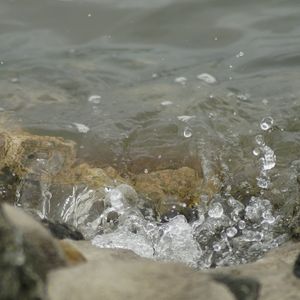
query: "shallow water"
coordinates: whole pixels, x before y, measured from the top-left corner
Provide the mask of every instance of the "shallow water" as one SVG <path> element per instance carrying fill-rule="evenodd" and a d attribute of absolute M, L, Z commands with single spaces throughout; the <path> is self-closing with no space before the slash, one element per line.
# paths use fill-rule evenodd
<path fill-rule="evenodd" d="M 14 121 L 14 126 L 24 128 L 34 133 L 61 136 L 76 140 L 80 158 L 98 166 L 112 165 L 123 172 L 138 172 L 160 168 L 172 168 L 189 165 L 202 170 L 208 177 L 220 168 L 226 176 L 226 186 L 238 190 L 242 200 L 248 189 L 257 188 L 257 178 L 262 179 L 258 184 L 262 192 L 275 206 L 279 203 L 296 203 L 299 199 L 299 188 L 296 181 L 300 167 L 296 168 L 300 150 L 300 116 L 299 65 L 300 8 L 297 1 L 252 1 L 247 3 L 235 0 L 227 1 L 181 1 L 165 0 L 161 1 L 55 0 L 2 0 L 0 4 L 0 99 L 1 115 Z M 267 130 L 260 126 L 262 119 L 270 116 L 274 119 L 271 128 Z M 271 152 L 271 168 L 259 164 L 259 158 L 268 160 Z M 268 148 L 256 144 L 255 137 L 261 134 Z M 256 157 L 252 152 L 256 148 L 261 153 Z M 262 188 L 267 183 L 267 188 Z"/>

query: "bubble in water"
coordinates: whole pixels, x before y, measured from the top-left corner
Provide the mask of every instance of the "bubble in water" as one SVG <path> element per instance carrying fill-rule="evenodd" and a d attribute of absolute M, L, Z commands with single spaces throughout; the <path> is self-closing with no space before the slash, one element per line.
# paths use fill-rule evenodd
<path fill-rule="evenodd" d="M 203 73 L 199 75 L 198 74 L 197 78 L 202 81 L 209 84 L 213 84 L 216 83 L 216 78 L 211 75 L 207 73 Z"/>
<path fill-rule="evenodd" d="M 246 93 L 244 94 L 239 94 L 235 97 L 238 97 L 236 98 L 243 101 L 247 101 L 250 97 L 250 94 Z"/>
<path fill-rule="evenodd" d="M 242 220 L 241 219 L 238 223 L 239 230 L 240 229 L 242 230 L 246 228 L 246 222 Z"/>
<path fill-rule="evenodd" d="M 237 233 L 238 232 L 236 228 L 234 227 L 230 227 L 226 229 L 226 233 L 229 238 L 230 238 L 234 237 Z"/>
<path fill-rule="evenodd" d="M 253 153 L 255 156 L 259 156 L 261 152 L 259 148 L 255 148 L 253 151 Z"/>
<path fill-rule="evenodd" d="M 13 83 L 19 83 L 19 78 L 15 77 L 13 79 L 12 77 L 10 81 Z"/>
<path fill-rule="evenodd" d="M 116 189 L 114 189 L 110 191 L 110 198 L 111 206 L 116 209 L 119 210 L 123 208 L 124 206 L 122 199 L 123 201 L 123 196 L 120 190 Z"/>
<path fill-rule="evenodd" d="M 269 178 L 267 177 L 260 177 L 256 178 L 257 180 L 257 186 L 263 189 L 268 189 L 270 187 L 271 183 Z"/>
<path fill-rule="evenodd" d="M 190 127 L 185 127 L 183 134 L 185 138 L 190 138 L 192 135 L 192 131 Z"/>
<path fill-rule="evenodd" d="M 221 203 L 215 202 L 213 203 L 211 203 L 209 207 L 208 214 L 210 217 L 215 218 L 221 218 L 223 214 L 223 210 L 224 211 L 222 206 Z"/>
<path fill-rule="evenodd" d="M 87 126 L 83 124 L 79 123 L 73 123 L 73 125 L 77 128 L 78 132 L 82 133 L 86 133 L 91 130 L 90 129 L 88 126 Z"/>
<path fill-rule="evenodd" d="M 260 124 L 260 128 L 265 131 L 271 128 L 272 128 L 274 122 L 273 118 L 269 116 L 270 117 L 267 117 L 263 118 Z"/>
<path fill-rule="evenodd" d="M 269 210 L 267 210 L 263 212 L 262 215 L 262 216 L 267 223 L 272 224 L 274 223 L 276 219 L 275 218 L 272 214 L 273 213 Z"/>
<path fill-rule="evenodd" d="M 88 101 L 94 104 L 99 104 L 101 101 L 101 96 L 99 95 L 91 95 L 88 99 Z"/>
<path fill-rule="evenodd" d="M 244 52 L 240 51 L 236 56 L 237 58 L 242 57 L 245 55 Z"/>
<path fill-rule="evenodd" d="M 161 104 L 163 106 L 168 106 L 173 104 L 173 102 L 172 101 L 164 100 L 166 101 L 162 101 Z"/>
<path fill-rule="evenodd" d="M 186 84 L 187 78 L 185 77 L 177 77 L 177 79 L 176 77 L 174 81 L 177 83 L 184 85 Z"/>
<path fill-rule="evenodd" d="M 177 119 L 183 122 L 187 122 L 195 118 L 197 116 L 193 115 L 180 115 L 182 116 L 177 116 Z"/>
<path fill-rule="evenodd" d="M 222 247 L 220 243 L 217 243 L 213 244 L 213 249 L 216 253 L 217 252 L 221 251 Z"/>
<path fill-rule="evenodd" d="M 264 139 L 262 135 L 257 135 L 256 137 L 255 135 L 255 140 L 257 145 L 261 146 L 265 145 Z"/>
<path fill-rule="evenodd" d="M 275 155 L 273 150 L 268 146 L 264 146 L 262 149 L 264 156 L 259 160 L 262 166 L 262 168 L 264 171 L 269 170 L 275 167 L 276 163 L 276 155 Z"/>

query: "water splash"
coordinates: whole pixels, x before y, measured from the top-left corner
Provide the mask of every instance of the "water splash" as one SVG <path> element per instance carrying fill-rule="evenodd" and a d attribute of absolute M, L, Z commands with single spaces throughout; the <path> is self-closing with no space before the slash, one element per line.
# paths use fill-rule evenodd
<path fill-rule="evenodd" d="M 271 180 L 268 172 L 276 166 L 276 156 L 273 150 L 269 146 L 265 144 L 264 136 L 260 135 L 256 135 L 255 140 L 257 147 L 253 150 L 253 154 L 258 157 L 259 167 L 260 168 L 259 175 L 256 179 L 257 179 L 257 186 L 263 189 L 268 189 L 271 185 Z M 271 117 L 266 117 L 261 121 L 260 125 L 261 129 L 265 131 L 271 128 L 274 122 Z"/>

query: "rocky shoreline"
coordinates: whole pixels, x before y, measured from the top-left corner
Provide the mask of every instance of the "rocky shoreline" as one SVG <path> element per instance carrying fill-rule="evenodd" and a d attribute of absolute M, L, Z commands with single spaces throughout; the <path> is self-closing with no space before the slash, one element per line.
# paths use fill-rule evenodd
<path fill-rule="evenodd" d="M 108 208 L 105 195 L 111 190 L 122 193 L 127 206 L 136 206 L 142 211 L 148 208 L 160 222 L 166 222 L 178 214 L 182 214 L 188 223 L 198 219 L 194 209 L 202 200 L 208 201 L 222 189 L 221 171 L 217 170 L 208 179 L 201 171 L 185 166 L 175 169 L 156 169 L 124 177 L 111 167 L 103 168 L 92 166 L 77 160 L 75 143 L 59 138 L 33 135 L 22 131 L 10 132 L 3 130 L 0 135 L 0 235 L 1 239 L 0 256 L 0 299 L 48 299 L 52 300 L 75 299 L 165 299 L 236 299 L 240 300 L 271 299 L 297 299 L 299 280 L 299 242 L 289 242 L 278 248 L 269 252 L 265 257 L 253 263 L 229 267 L 197 271 L 179 263 L 167 263 L 142 258 L 129 250 L 119 249 L 100 249 L 84 239 L 91 239 L 100 222 L 99 216 Z M 119 213 L 111 208 L 105 216 L 105 222 L 113 228 L 119 220 Z M 297 232 L 297 213 L 294 224 Z M 71 199 L 63 204 L 60 199 Z M 10 205 L 23 207 L 21 209 Z M 115 194 L 115 201 L 119 201 Z"/>
<path fill-rule="evenodd" d="M 119 249 L 100 249 L 91 245 L 88 241 L 65 240 L 61 241 L 56 239 L 41 225 L 20 209 L 9 206 L 5 204 L 0 207 L 0 230 L 2 239 L 1 243 L 0 264 L 2 278 L 1 282 L 0 299 L 51 299 L 55 300 L 74 299 L 104 299 L 108 300 L 125 299 L 204 299 L 236 299 L 240 300 L 271 299 L 297 299 L 299 294 L 299 242 L 290 242 L 279 248 L 271 251 L 263 258 L 254 263 L 232 267 L 213 269 L 202 271 L 196 271 L 178 263 L 164 263 L 142 258 L 130 251 Z"/>

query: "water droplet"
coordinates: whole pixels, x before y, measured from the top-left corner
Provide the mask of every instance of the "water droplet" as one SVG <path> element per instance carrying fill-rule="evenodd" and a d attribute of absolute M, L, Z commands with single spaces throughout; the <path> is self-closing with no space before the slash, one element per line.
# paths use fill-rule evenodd
<path fill-rule="evenodd" d="M 185 127 L 183 134 L 185 138 L 190 138 L 192 135 L 192 131 L 190 127 Z"/>
<path fill-rule="evenodd" d="M 211 203 L 209 207 L 208 214 L 210 217 L 215 218 L 219 218 L 223 215 L 223 211 L 224 211 L 222 206 L 221 203 L 215 202 L 213 203 Z"/>
<path fill-rule="evenodd" d="M 91 95 L 88 99 L 88 101 L 95 104 L 99 104 L 101 101 L 101 96 L 99 95 Z"/>
<path fill-rule="evenodd" d="M 19 83 L 19 78 L 15 77 L 16 78 L 11 78 L 10 82 L 11 81 L 13 83 Z"/>
<path fill-rule="evenodd" d="M 190 120 L 195 118 L 197 116 L 191 115 L 193 116 L 183 115 L 181 116 L 177 116 L 177 119 L 183 122 L 188 122 Z"/>
<path fill-rule="evenodd" d="M 236 56 L 237 58 L 242 57 L 245 55 L 244 52 L 240 51 Z"/>
<path fill-rule="evenodd" d="M 255 148 L 253 151 L 253 153 L 255 156 L 259 156 L 261 152 L 259 148 Z"/>
<path fill-rule="evenodd" d="M 246 228 L 246 222 L 242 220 L 241 219 L 238 223 L 239 230 L 240 229 L 242 230 Z"/>
<path fill-rule="evenodd" d="M 255 141 L 257 145 L 261 146 L 265 145 L 264 139 L 262 135 L 259 135 L 255 136 Z"/>
<path fill-rule="evenodd" d="M 211 75 L 207 73 L 203 73 L 199 75 L 198 74 L 197 78 L 202 81 L 209 84 L 213 84 L 216 83 L 216 78 Z"/>
<path fill-rule="evenodd" d="M 244 101 L 246 101 L 250 98 L 250 94 L 246 93 L 244 94 L 240 94 L 236 95 L 237 99 Z"/>
<path fill-rule="evenodd" d="M 171 101 L 165 100 L 167 101 L 162 101 L 161 104 L 163 106 L 168 106 L 173 104 L 173 102 Z"/>
<path fill-rule="evenodd" d="M 217 252 L 221 251 L 222 247 L 221 247 L 220 243 L 216 243 L 214 244 L 213 245 L 213 249 L 216 253 Z"/>
<path fill-rule="evenodd" d="M 269 116 L 270 117 L 267 117 L 263 118 L 260 124 L 260 128 L 265 131 L 271 128 L 272 128 L 274 122 L 273 118 Z"/>
<path fill-rule="evenodd" d="M 88 126 L 87 126 L 83 124 L 79 123 L 73 123 L 73 125 L 77 128 L 78 132 L 82 133 L 86 133 L 91 130 L 90 129 Z"/>
<path fill-rule="evenodd" d="M 177 83 L 184 85 L 186 84 L 187 78 L 185 77 L 177 77 L 177 79 L 176 77 L 174 81 Z"/>
<path fill-rule="evenodd" d="M 238 232 L 236 228 L 234 227 L 230 227 L 226 229 L 226 233 L 229 238 L 230 238 L 234 237 L 237 233 Z"/>

